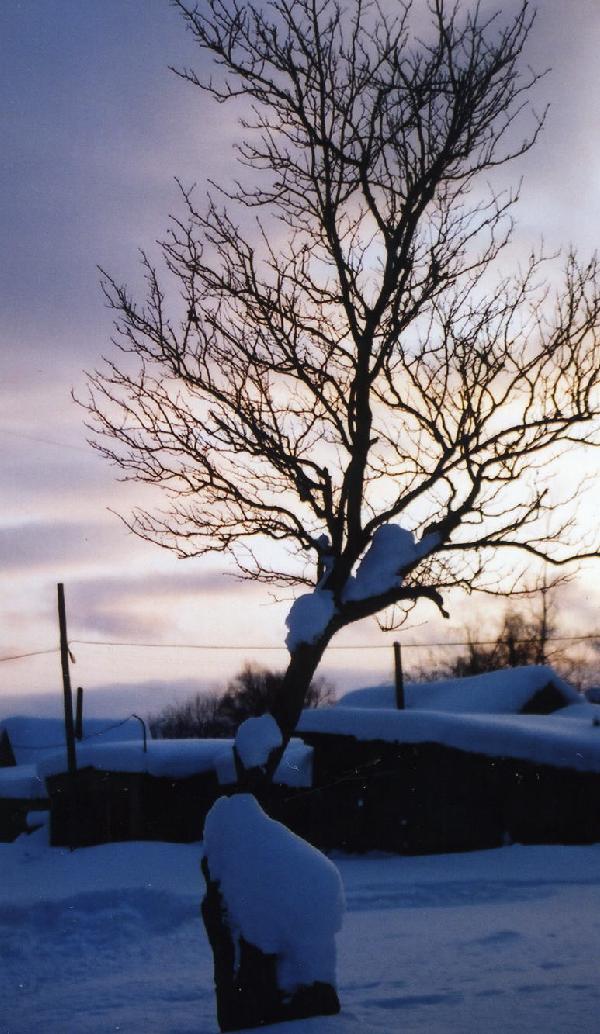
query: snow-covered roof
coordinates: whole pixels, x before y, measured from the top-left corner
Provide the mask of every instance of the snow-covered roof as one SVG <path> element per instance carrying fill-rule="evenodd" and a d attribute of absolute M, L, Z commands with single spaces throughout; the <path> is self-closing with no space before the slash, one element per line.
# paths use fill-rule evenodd
<path fill-rule="evenodd" d="M 45 786 L 43 781 L 39 776 L 35 765 L 18 765 L 16 766 L 0 767 L 0 799 L 41 800 L 47 797 Z"/>
<path fill-rule="evenodd" d="M 17 765 L 34 764 L 46 755 L 65 748 L 65 735 L 64 722 L 61 718 L 44 717 L 14 716 L 0 720 L 0 734 L 6 730 Z M 138 721 L 132 718 L 121 719 L 84 719 L 82 744 L 95 743 L 114 743 L 133 739 L 142 740 L 142 732 Z"/>
<path fill-rule="evenodd" d="M 140 742 L 77 744 L 77 764 L 79 768 L 92 767 L 102 771 L 127 772 L 144 772 L 158 777 L 183 778 L 214 769 L 221 785 L 236 782 L 235 766 L 233 756 L 233 739 L 161 739 L 148 741 L 146 754 Z M 312 779 L 312 750 L 300 741 L 291 741 L 275 774 L 275 781 L 291 786 L 310 786 Z M 38 772 L 43 777 L 54 775 L 66 770 L 66 752 L 62 750 L 42 758 L 38 764 Z"/>
<path fill-rule="evenodd" d="M 383 707 L 342 707 L 304 710 L 297 728 L 299 734 L 324 733 L 351 736 L 360 741 L 373 740 L 395 743 L 435 743 L 462 750 L 498 757 L 511 757 L 534 762 L 579 770 L 600 772 L 600 706 L 582 701 L 548 715 L 458 713 L 420 709 L 394 710 Z"/>
<path fill-rule="evenodd" d="M 581 695 L 556 674 L 550 666 L 539 665 L 510 668 L 468 677 L 420 683 L 407 683 L 404 688 L 405 704 L 408 709 L 430 710 L 457 713 L 482 714 L 517 714 L 531 701 L 533 697 L 550 683 L 564 700 L 565 705 L 581 702 Z M 393 686 L 387 684 L 353 690 L 343 696 L 336 706 L 366 708 L 395 708 L 395 691 Z"/>

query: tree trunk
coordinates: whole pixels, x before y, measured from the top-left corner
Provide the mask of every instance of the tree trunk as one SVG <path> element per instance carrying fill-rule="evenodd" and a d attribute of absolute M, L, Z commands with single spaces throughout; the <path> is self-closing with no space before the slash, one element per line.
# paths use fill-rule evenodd
<path fill-rule="evenodd" d="M 251 793 L 264 800 L 273 781 L 273 777 L 289 741 L 295 730 L 306 700 L 309 687 L 331 635 L 314 644 L 302 643 L 291 653 L 289 663 L 275 703 L 271 706 L 271 714 L 279 726 L 282 736 L 282 744 L 270 754 L 267 764 L 263 768 L 246 770 L 238 752 L 234 749 L 238 789 Z"/>
<path fill-rule="evenodd" d="M 277 721 L 285 739 L 289 740 L 295 729 L 303 709 L 310 684 L 331 636 L 327 636 L 313 644 L 302 643 L 291 653 L 289 663 L 284 677 L 276 707 L 273 715 Z"/>
<path fill-rule="evenodd" d="M 321 981 L 299 986 L 291 994 L 279 988 L 277 977 L 277 957 L 266 953 L 231 929 L 226 902 L 223 898 L 219 883 L 212 879 L 206 857 L 201 863 L 207 891 L 202 904 L 202 915 L 214 958 L 214 976 L 217 1004 L 217 1017 L 221 1031 L 225 1032 L 339 1012 L 340 1005 L 336 989 L 332 984 Z M 276 704 L 271 711 L 282 733 L 282 745 L 272 751 L 265 766 L 249 769 L 244 767 L 242 760 L 234 746 L 238 790 L 253 794 L 268 808 L 269 792 L 273 784 L 273 776 L 300 717 L 310 684 L 330 636 L 314 644 L 301 643 L 292 653 Z"/>

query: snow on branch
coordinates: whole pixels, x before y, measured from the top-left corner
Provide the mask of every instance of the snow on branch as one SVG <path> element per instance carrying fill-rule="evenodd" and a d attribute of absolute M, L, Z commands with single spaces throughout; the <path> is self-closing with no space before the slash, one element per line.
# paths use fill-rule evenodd
<path fill-rule="evenodd" d="M 361 600 L 381 595 L 402 585 L 404 570 L 413 564 L 424 555 L 423 545 L 416 543 L 412 532 L 396 524 L 386 524 L 377 529 L 374 534 L 370 546 L 360 561 L 355 576 L 350 577 L 344 589 L 343 598 L 345 602 Z"/>
<path fill-rule="evenodd" d="M 313 643 L 320 638 L 336 613 L 336 607 L 332 591 L 317 588 L 314 592 L 301 595 L 294 602 L 286 619 L 288 631 L 285 644 L 291 653 L 301 643 Z"/>

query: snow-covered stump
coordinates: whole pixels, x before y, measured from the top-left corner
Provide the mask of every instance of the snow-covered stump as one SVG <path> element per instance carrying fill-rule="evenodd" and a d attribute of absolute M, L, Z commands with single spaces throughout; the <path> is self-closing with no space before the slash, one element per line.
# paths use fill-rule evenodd
<path fill-rule="evenodd" d="M 202 869 L 207 885 L 201 911 L 213 953 L 218 1022 L 223 1032 L 301 1018 L 338 1013 L 340 1007 L 335 984 L 335 933 L 340 929 L 344 905 L 342 884 L 336 867 L 320 852 L 267 816 L 251 794 L 239 794 L 218 800 L 206 817 Z"/>

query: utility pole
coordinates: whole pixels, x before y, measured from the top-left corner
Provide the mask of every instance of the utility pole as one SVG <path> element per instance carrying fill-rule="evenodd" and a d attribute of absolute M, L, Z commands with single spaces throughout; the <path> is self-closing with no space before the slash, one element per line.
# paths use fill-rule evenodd
<path fill-rule="evenodd" d="M 77 741 L 81 741 L 83 737 L 83 689 L 80 685 L 76 691 L 76 701 L 75 724 L 75 737 Z"/>
<path fill-rule="evenodd" d="M 74 726 L 72 693 L 69 668 L 69 654 L 67 634 L 65 600 L 63 583 L 58 583 L 58 611 L 60 635 L 60 649 L 63 686 L 64 704 L 65 734 L 67 750 L 68 772 L 71 777 L 75 777 L 76 769 L 75 734 Z"/>
<path fill-rule="evenodd" d="M 394 666 L 396 707 L 399 709 L 405 709 L 404 687 L 401 653 L 401 647 L 399 642 L 394 642 Z"/>

